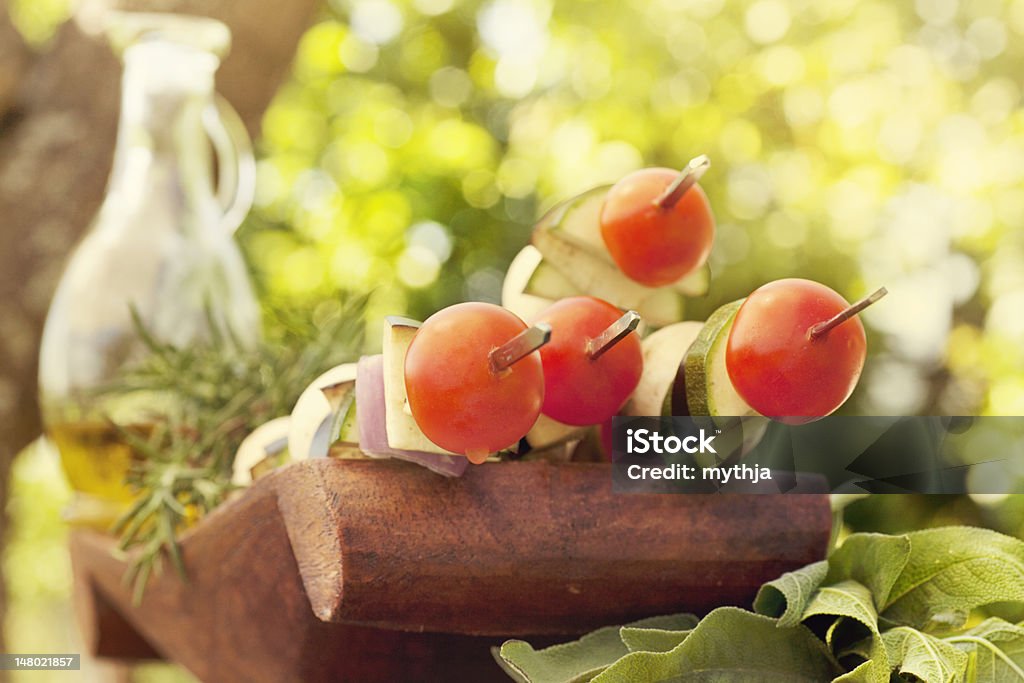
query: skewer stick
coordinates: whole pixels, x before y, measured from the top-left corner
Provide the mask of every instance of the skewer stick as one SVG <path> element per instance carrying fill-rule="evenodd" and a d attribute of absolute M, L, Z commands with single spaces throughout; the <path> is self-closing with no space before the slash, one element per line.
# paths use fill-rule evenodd
<path fill-rule="evenodd" d="M 596 337 L 588 340 L 586 346 L 586 354 L 590 360 L 596 360 L 630 333 L 636 329 L 641 319 L 640 315 L 635 311 L 630 310 Z"/>
<path fill-rule="evenodd" d="M 698 182 L 711 165 L 710 159 L 705 155 L 701 155 L 691 160 L 672 183 L 668 186 L 662 194 L 654 200 L 654 204 L 662 209 L 669 209 L 675 205 L 692 186 Z"/>
<path fill-rule="evenodd" d="M 546 323 L 539 323 L 523 331 L 504 344 L 492 350 L 489 355 L 489 361 L 492 372 L 498 374 L 508 369 L 515 363 L 550 341 L 551 333 L 551 326 Z"/>
<path fill-rule="evenodd" d="M 853 317 L 866 308 L 881 299 L 888 293 L 886 287 L 881 287 L 876 291 L 851 305 L 828 320 L 817 323 L 809 328 L 807 332 L 808 339 L 812 341 L 826 334 L 839 325 Z"/>

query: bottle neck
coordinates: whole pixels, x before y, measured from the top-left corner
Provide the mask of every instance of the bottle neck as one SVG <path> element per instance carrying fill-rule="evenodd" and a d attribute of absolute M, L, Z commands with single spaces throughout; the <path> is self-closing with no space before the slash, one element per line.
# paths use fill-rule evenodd
<path fill-rule="evenodd" d="M 126 50 L 119 125 L 108 197 L 122 206 L 168 199 L 196 211 L 214 205 L 211 151 L 203 120 L 213 101 L 213 74 L 218 62 L 212 55 L 169 44 L 141 44 Z M 179 225 L 186 230 L 188 221 Z"/>

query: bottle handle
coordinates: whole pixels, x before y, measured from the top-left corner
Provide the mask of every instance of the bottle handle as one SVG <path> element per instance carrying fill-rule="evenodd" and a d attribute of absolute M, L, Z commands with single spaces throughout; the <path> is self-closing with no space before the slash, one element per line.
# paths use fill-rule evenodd
<path fill-rule="evenodd" d="M 256 168 L 251 141 L 241 117 L 225 98 L 215 93 L 214 99 L 204 112 L 203 120 L 206 131 L 212 142 L 217 157 L 219 178 L 217 192 L 218 199 L 222 209 L 221 228 L 230 235 L 240 226 L 253 204 L 255 189 Z"/>

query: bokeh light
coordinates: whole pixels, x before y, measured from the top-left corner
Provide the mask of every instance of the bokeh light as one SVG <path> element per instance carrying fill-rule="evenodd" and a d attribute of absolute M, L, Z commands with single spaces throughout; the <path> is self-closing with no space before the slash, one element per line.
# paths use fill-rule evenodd
<path fill-rule="evenodd" d="M 1019 405 L 1024 363 L 1020 309 L 1024 300 L 1024 255 L 1019 228 L 1024 220 L 1024 115 L 1016 65 L 1024 54 L 1024 2 L 920 0 L 900 6 L 882 2 L 771 0 L 732 4 L 716 0 L 604 3 L 531 0 L 354 0 L 340 3 L 304 39 L 291 81 L 266 116 L 258 215 L 243 235 L 275 290 L 306 297 L 314 287 L 376 288 L 375 298 L 406 301 L 411 310 L 391 311 L 420 317 L 461 297 L 497 298 L 496 276 L 526 240 L 532 219 L 556 201 L 645 165 L 677 166 L 705 151 L 715 164 L 704 182 L 720 223 L 712 294 L 688 309 L 693 319 L 775 277 L 800 276 L 822 280 L 852 299 L 884 283 L 892 295 L 865 316 L 877 361 L 846 409 L 856 412 L 935 411 L 947 405 L 969 412 L 1001 413 Z M 988 349 L 969 365 L 950 360 L 969 338 L 971 348 Z M 326 278 L 304 273 L 318 257 Z M 270 250 L 259 235 L 283 231 Z"/>

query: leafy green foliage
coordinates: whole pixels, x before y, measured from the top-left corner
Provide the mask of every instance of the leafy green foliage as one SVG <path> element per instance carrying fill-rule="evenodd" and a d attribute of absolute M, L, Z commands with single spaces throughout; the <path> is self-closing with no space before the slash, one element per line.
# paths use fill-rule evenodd
<path fill-rule="evenodd" d="M 1016 683 L 1024 679 L 1024 625 L 1015 625 L 998 618 L 990 618 L 961 635 L 947 638 L 946 640 L 972 656 L 972 660 L 968 680 L 975 681 L 990 681 L 994 683 Z"/>
<path fill-rule="evenodd" d="M 1024 601 L 1024 543 L 989 530 L 951 527 L 910 533 L 911 547 L 906 567 L 897 580 L 884 607 L 883 615 L 886 619 L 920 628 L 934 629 L 955 628 L 963 625 L 972 609 L 998 601 Z"/>
<path fill-rule="evenodd" d="M 138 454 L 126 479 L 137 498 L 115 525 L 121 551 L 136 550 L 127 580 L 133 581 L 138 601 L 152 571 L 160 569 L 162 557 L 167 556 L 183 578 L 185 571 L 177 541 L 179 532 L 223 502 L 231 490 L 232 460 L 242 440 L 255 428 L 273 418 L 289 414 L 301 391 L 325 369 L 356 357 L 362 347 L 364 297 L 325 304 L 313 318 L 297 316 L 286 310 L 270 312 L 274 330 L 267 340 L 254 345 L 235 338 L 210 315 L 210 327 L 214 332 L 209 342 L 179 348 L 155 340 L 136 316 L 136 329 L 149 352 L 144 361 L 98 393 L 107 398 L 139 392 L 173 395 L 175 400 L 150 415 L 149 434 L 140 434 L 130 428 L 120 432 Z"/>
<path fill-rule="evenodd" d="M 574 642 L 552 646 L 539 651 L 535 650 L 526 642 L 514 640 L 506 642 L 496 654 L 514 679 L 527 683 L 554 682 L 563 683 L 577 683 L 588 681 L 607 667 L 629 653 L 629 649 L 620 635 L 620 628 L 613 626 L 603 628 L 586 635 Z M 697 622 L 697 618 L 687 614 L 682 614 L 646 619 L 627 625 L 622 629 L 658 630 L 664 632 L 671 632 L 692 628 Z"/>
<path fill-rule="evenodd" d="M 763 585 L 754 603 L 754 613 L 734 608 L 716 609 L 694 626 L 674 628 L 635 624 L 618 629 L 603 628 L 597 641 L 588 636 L 560 651 L 560 666 L 575 671 L 576 679 L 549 677 L 546 669 L 537 668 L 521 679 L 533 683 L 553 683 L 570 680 L 596 683 L 662 681 L 835 681 L 839 683 L 888 683 L 891 679 L 941 683 L 1003 683 L 1024 681 L 1024 623 L 1016 625 L 993 617 L 968 630 L 962 630 L 974 608 L 1006 601 L 1024 602 L 1024 542 L 984 529 L 949 527 L 895 536 L 855 533 L 826 559 Z M 524 650 L 502 647 L 501 658 L 515 668 Z M 574 669 L 569 659 L 588 663 Z"/>
<path fill-rule="evenodd" d="M 621 627 L 619 634 L 620 638 L 630 651 L 663 652 L 671 650 L 680 644 L 695 626 L 699 623 L 699 619 L 692 615 L 681 615 L 677 624 L 672 627 L 665 625 L 659 627 L 635 625 Z"/>
<path fill-rule="evenodd" d="M 845 579 L 851 579 L 857 581 L 869 589 L 874 597 L 876 604 L 887 604 L 892 587 L 903 571 L 909 558 L 911 543 L 907 536 L 888 536 L 880 534 L 863 533 L 850 536 L 829 558 L 829 570 L 826 581 L 832 583 Z"/>
<path fill-rule="evenodd" d="M 465 298 L 494 298 L 503 271 L 541 208 L 643 165 L 679 166 L 700 152 L 709 153 L 715 168 L 702 180 L 718 218 L 714 289 L 706 301 L 693 301 L 694 320 L 769 279 L 790 276 L 818 278 L 852 298 L 884 280 L 906 303 L 867 315 L 873 357 L 851 407 L 869 414 L 1021 414 L 1024 408 L 1022 332 L 1013 315 L 986 315 L 989 306 L 1010 313 L 1020 307 L 1018 227 L 1021 221 L 1019 150 L 1023 137 L 1015 108 L 1021 93 L 1015 76 L 1024 51 L 1024 11 L 1014 2 L 907 3 L 774 0 L 765 3 L 564 1 L 553 3 L 506 0 L 384 0 L 394 20 L 389 31 L 367 21 L 361 3 L 334 0 L 299 45 L 293 76 L 265 115 L 258 207 L 242 236 L 271 290 L 289 295 L 380 285 L 372 309 L 422 318 L 440 306 Z"/>
<path fill-rule="evenodd" d="M 761 587 L 755 599 L 754 607 L 758 613 L 779 616 L 779 626 L 793 626 L 801 621 L 804 610 L 828 572 L 829 564 L 824 561 L 814 563 L 794 572 L 788 572 Z"/>
<path fill-rule="evenodd" d="M 855 580 L 845 580 L 836 584 L 823 586 L 818 589 L 804 611 L 802 618 L 807 619 L 819 615 L 851 619 L 863 625 L 873 634 L 877 634 L 878 617 L 870 590 Z M 831 628 L 826 642 L 831 643 L 835 628 Z M 841 623 L 837 618 L 836 624 Z"/>
<path fill-rule="evenodd" d="M 909 627 L 897 627 L 883 633 L 881 637 L 891 666 L 905 676 L 911 676 L 930 683 L 952 683 L 963 678 L 967 663 L 967 656 L 953 646 L 936 637 Z"/>
<path fill-rule="evenodd" d="M 798 625 L 785 630 L 776 628 L 775 620 L 736 608 L 724 607 L 709 613 L 678 646 L 667 653 L 634 652 L 622 658 L 593 679 L 593 683 L 634 683 L 638 681 L 746 681 L 816 683 L 832 678 L 838 672 L 838 667 L 823 644 L 805 627 Z"/>

